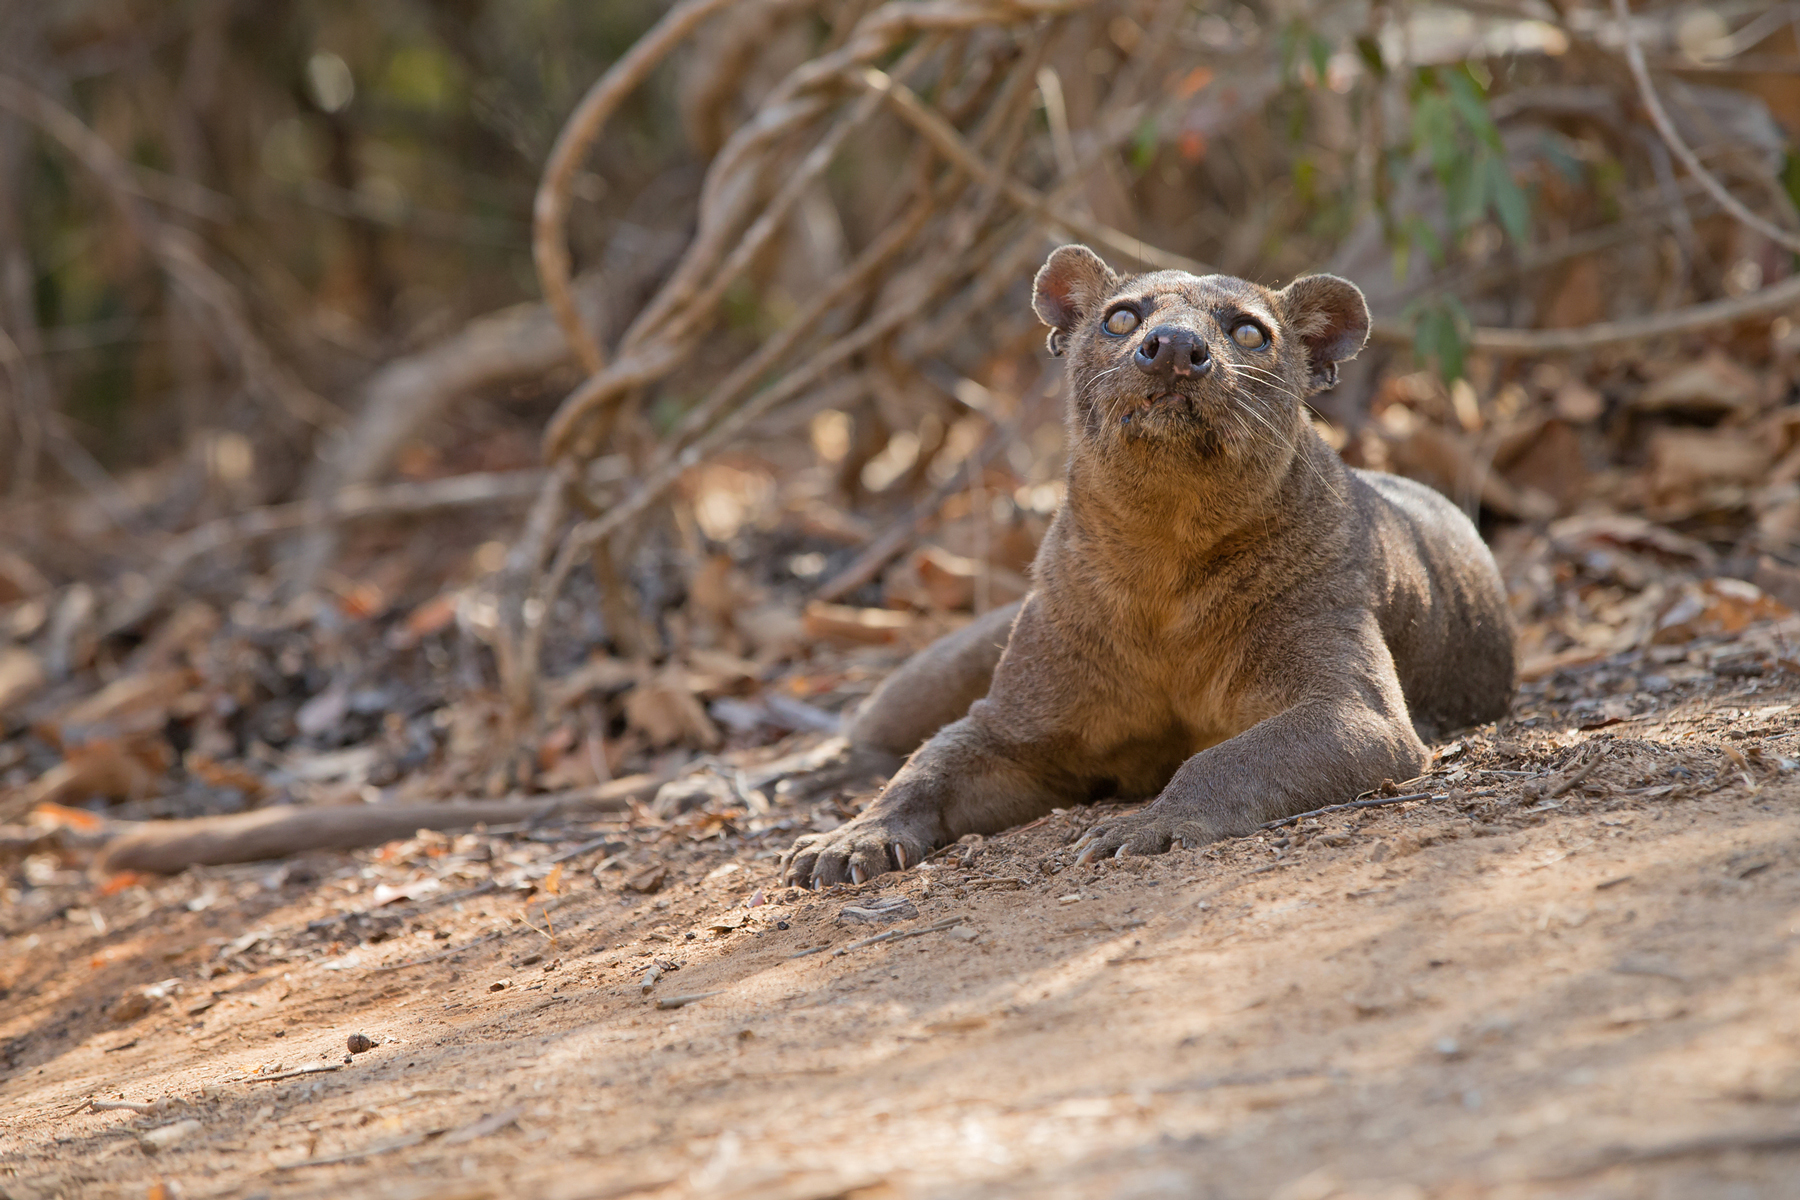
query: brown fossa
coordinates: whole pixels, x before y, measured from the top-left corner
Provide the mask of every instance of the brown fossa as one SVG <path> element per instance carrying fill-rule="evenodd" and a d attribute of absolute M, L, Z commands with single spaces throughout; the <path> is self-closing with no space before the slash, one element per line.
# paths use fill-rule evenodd
<path fill-rule="evenodd" d="M 1366 341 L 1370 316 L 1359 288 L 1331 275 L 1304 276 L 1278 292 L 1234 277 L 1167 271 L 1122 277 L 1085 246 L 1062 246 L 1035 277 L 1034 309 L 1048 326 L 1051 353 L 1067 355 L 1067 494 L 1033 564 L 1033 591 L 1017 605 L 987 614 L 912 658 L 871 697 L 850 728 L 854 763 L 897 772 L 863 814 L 832 832 L 801 836 L 783 860 L 785 878 L 818 887 L 908 867 L 963 834 L 996 832 L 1070 804 L 1104 798 L 1155 798 L 1142 810 L 1107 820 L 1085 837 L 1081 856 L 1163 853 L 1175 843 L 1192 847 L 1416 775 L 1427 761 L 1424 739 L 1504 715 L 1515 688 L 1513 629 L 1496 565 L 1469 519 L 1436 491 L 1404 478 L 1348 468 L 1311 427 L 1303 398 L 1329 386 Z"/>

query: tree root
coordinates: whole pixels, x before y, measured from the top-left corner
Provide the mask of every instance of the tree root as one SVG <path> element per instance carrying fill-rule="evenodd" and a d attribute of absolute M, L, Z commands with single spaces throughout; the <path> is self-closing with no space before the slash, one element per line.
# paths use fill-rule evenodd
<path fill-rule="evenodd" d="M 557 813 L 627 811 L 632 801 L 646 799 L 671 777 L 663 775 L 638 775 L 583 789 L 528 799 L 447 802 L 434 804 L 277 807 L 246 813 L 181 820 L 117 823 L 114 836 L 97 859 L 95 870 L 105 875 L 126 870 L 169 875 L 195 865 L 215 865 L 281 858 L 310 851 L 356 849 L 410 836 L 420 829 L 459 830 L 482 824 L 503 824 L 542 819 Z"/>

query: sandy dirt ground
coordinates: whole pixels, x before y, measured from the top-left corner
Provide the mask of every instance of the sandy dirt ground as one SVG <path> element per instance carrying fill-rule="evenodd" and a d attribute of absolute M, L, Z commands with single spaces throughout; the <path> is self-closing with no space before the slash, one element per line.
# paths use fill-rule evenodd
<path fill-rule="evenodd" d="M 79 875 L 43 879 L 6 917 L 0 970 L 0 1197 L 58 1197 L 755 1198 L 902 1197 L 1641 1198 L 1800 1197 L 1800 736 L 1800 669 L 1779 650 L 1722 643 L 1587 664 L 1527 688 L 1512 719 L 1439 747 L 1425 800 L 1330 814 L 1210 849 L 1076 869 L 1067 845 L 1103 813 L 1084 809 L 942 853 L 923 869 L 813 894 L 777 885 L 775 858 L 797 830 L 841 819 L 831 804 L 777 806 L 753 837 L 702 811 L 661 829 L 594 826 L 425 837 L 370 852 L 190 872 L 101 894 Z"/>

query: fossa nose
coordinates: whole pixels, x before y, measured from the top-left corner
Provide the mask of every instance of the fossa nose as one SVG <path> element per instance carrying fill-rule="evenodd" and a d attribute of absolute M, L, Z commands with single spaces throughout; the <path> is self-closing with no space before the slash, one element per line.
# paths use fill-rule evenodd
<path fill-rule="evenodd" d="M 1197 378 L 1209 371 L 1213 363 L 1205 340 L 1193 331 L 1174 325 L 1161 325 L 1147 333 L 1133 355 L 1134 365 L 1143 373 L 1157 379 Z"/>

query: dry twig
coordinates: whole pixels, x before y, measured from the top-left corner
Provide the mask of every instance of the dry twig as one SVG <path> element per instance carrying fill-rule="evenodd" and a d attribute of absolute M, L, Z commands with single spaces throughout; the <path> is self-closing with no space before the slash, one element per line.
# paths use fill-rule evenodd
<path fill-rule="evenodd" d="M 1753 293 L 1658 313 L 1566 329 L 1528 330 L 1481 327 L 1471 330 L 1468 342 L 1473 349 L 1515 356 L 1546 355 L 1575 353 L 1641 340 L 1674 336 L 1770 316 L 1800 307 L 1800 276 L 1794 276 Z M 1393 344 L 1412 345 L 1413 331 L 1401 322 L 1377 320 L 1371 333 L 1375 339 Z"/>
<path fill-rule="evenodd" d="M 1800 236 L 1775 225 L 1743 205 L 1702 163 L 1671 120 L 1651 80 L 1637 32 L 1632 20 L 1627 0 L 1612 0 L 1612 10 L 1623 41 L 1626 58 L 1642 101 L 1658 134 L 1673 154 L 1724 210 L 1742 224 L 1791 251 L 1800 252 Z"/>
<path fill-rule="evenodd" d="M 619 105 L 666 55 L 710 16 L 734 0 L 685 0 L 674 7 L 590 88 L 560 132 L 547 161 L 534 206 L 533 255 L 547 302 L 571 347 L 590 374 L 601 371 L 605 356 L 580 316 L 570 285 L 571 269 L 565 231 L 573 179 L 584 154 Z"/>
<path fill-rule="evenodd" d="M 1422 792 L 1386 797 L 1378 797 L 1332 805 L 1304 812 L 1258 825 L 1258 831 L 1267 830 L 1295 824 L 1304 819 L 1345 811 L 1392 805 L 1410 801 L 1447 799 L 1446 795 Z"/>
<path fill-rule="evenodd" d="M 302 529 L 333 525 L 354 520 L 420 514 L 461 507 L 494 507 L 527 499 L 539 492 L 546 474 L 542 469 L 454 476 L 438 480 L 346 488 L 332 497 L 254 509 L 215 520 L 182 535 L 163 553 L 157 569 L 139 591 L 115 604 L 102 620 L 101 632 L 104 637 L 123 631 L 150 613 L 179 583 L 184 572 L 208 553 Z"/>
<path fill-rule="evenodd" d="M 255 861 L 323 849 L 354 849 L 410 836 L 420 829 L 449 830 L 538 819 L 560 811 L 626 811 L 632 800 L 646 799 L 672 775 L 639 775 L 588 788 L 530 798 L 489 801 L 450 801 L 436 804 L 279 807 L 225 816 L 146 822 L 134 830 L 122 822 L 114 828 L 120 833 L 103 851 L 96 868 L 106 873 L 128 870 L 168 874 L 193 866 Z"/>

